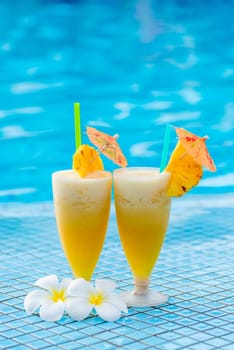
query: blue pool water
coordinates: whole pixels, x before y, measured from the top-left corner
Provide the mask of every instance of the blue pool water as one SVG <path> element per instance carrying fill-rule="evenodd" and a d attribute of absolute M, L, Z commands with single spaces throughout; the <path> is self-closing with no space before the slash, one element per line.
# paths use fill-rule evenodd
<path fill-rule="evenodd" d="M 0 60 L 1 66 L 0 109 L 1 167 L 0 201 L 18 201 L 51 200 L 50 175 L 52 171 L 70 167 L 74 150 L 73 101 L 80 101 L 83 132 L 88 124 L 111 134 L 119 133 L 121 146 L 128 159 L 129 165 L 159 166 L 161 158 L 163 137 L 166 123 L 184 127 L 202 136 L 209 135 L 207 145 L 217 165 L 217 174 L 205 171 L 203 180 L 193 193 L 220 193 L 233 192 L 234 180 L 234 169 L 231 155 L 234 149 L 233 141 L 234 99 L 233 87 L 234 77 L 233 17 L 234 1 L 152 1 L 148 0 L 130 1 L 43 1 L 35 0 L 31 2 L 15 1 L 1 1 L 0 8 L 1 23 Z M 115 166 L 108 160 L 104 160 L 106 168 L 112 170 Z M 176 141 L 174 134 L 171 141 L 172 148 Z M 88 142 L 85 133 L 82 141 Z"/>
<path fill-rule="evenodd" d="M 233 265 L 234 151 L 234 26 L 233 21 L 234 1 L 146 0 L 48 0 L 14 1 L 0 0 L 0 135 L 1 149 L 0 175 L 0 349 L 29 350 L 43 349 L 50 350 L 152 350 L 233 350 Z M 60 277 L 73 277 L 59 242 L 53 209 L 51 186 L 51 173 L 56 170 L 70 168 L 74 150 L 73 101 L 80 101 L 83 131 L 87 125 L 96 127 L 110 134 L 120 133 L 119 141 L 130 165 L 159 166 L 161 158 L 166 123 L 186 128 L 199 135 L 209 135 L 208 148 L 217 165 L 217 173 L 205 171 L 200 185 L 181 198 L 173 199 L 170 221 L 164 245 L 151 278 L 151 287 L 168 295 L 168 303 L 156 308 L 129 308 L 129 313 L 115 323 L 105 322 L 94 315 L 81 322 L 75 322 L 65 315 L 58 323 L 43 322 L 38 315 L 26 315 L 23 302 L 26 294 L 34 288 L 33 284 L 39 277 L 55 273 Z M 113 205 L 107 235 L 93 278 L 111 278 L 118 284 L 118 292 L 128 290 L 132 285 L 132 276 L 120 244 Z M 103 158 L 106 169 L 111 170 L 117 167 L 110 161 Z M 176 144 L 176 136 L 172 135 L 170 149 Z M 82 141 L 89 142 L 84 132 Z"/>

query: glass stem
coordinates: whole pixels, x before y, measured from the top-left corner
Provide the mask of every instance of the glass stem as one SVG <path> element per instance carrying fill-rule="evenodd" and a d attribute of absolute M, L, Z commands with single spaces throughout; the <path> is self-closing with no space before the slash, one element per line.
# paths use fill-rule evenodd
<path fill-rule="evenodd" d="M 148 292 L 149 283 L 149 279 L 145 279 L 143 280 L 135 278 L 134 281 L 134 294 L 139 295 L 146 295 Z"/>

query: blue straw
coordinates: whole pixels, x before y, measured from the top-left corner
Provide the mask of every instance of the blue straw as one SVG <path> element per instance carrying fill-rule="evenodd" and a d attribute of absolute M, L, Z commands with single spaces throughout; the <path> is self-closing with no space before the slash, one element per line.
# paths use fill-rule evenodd
<path fill-rule="evenodd" d="M 160 172 L 162 172 L 166 166 L 167 162 L 169 148 L 172 125 L 168 124 L 167 123 L 166 127 L 164 139 L 163 149 L 162 153 L 162 157 L 160 167 Z"/>

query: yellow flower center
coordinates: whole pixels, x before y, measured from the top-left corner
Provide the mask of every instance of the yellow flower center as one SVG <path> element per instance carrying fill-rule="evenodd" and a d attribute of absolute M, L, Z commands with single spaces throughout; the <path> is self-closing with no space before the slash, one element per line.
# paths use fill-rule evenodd
<path fill-rule="evenodd" d="M 66 298 L 65 295 L 65 291 L 63 290 L 53 290 L 52 293 L 51 299 L 55 302 L 61 301 L 64 302 Z"/>
<path fill-rule="evenodd" d="M 99 292 L 100 293 L 92 294 L 91 294 L 89 298 L 89 302 L 90 304 L 98 306 L 102 304 L 104 300 L 104 298 L 103 294 Z"/>

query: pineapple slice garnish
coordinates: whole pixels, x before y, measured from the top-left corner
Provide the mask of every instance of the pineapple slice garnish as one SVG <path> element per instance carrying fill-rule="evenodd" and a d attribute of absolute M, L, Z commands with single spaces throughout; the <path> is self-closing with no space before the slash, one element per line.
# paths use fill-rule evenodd
<path fill-rule="evenodd" d="M 81 177 L 85 177 L 90 174 L 97 171 L 102 170 L 104 169 L 102 161 L 98 152 L 92 147 L 88 145 L 84 144 L 80 145 L 76 151 L 73 156 L 73 169 L 78 172 Z"/>
<path fill-rule="evenodd" d="M 177 145 L 172 153 L 169 161 L 164 171 L 170 173 L 171 177 L 169 182 L 167 191 L 167 195 L 171 197 L 179 197 L 183 195 L 194 187 L 198 184 L 203 174 L 202 167 L 198 162 L 193 159 L 193 157 L 188 154 L 185 149 L 182 145 L 180 141 L 178 141 Z"/>

